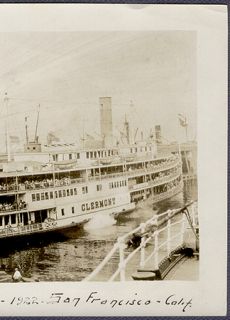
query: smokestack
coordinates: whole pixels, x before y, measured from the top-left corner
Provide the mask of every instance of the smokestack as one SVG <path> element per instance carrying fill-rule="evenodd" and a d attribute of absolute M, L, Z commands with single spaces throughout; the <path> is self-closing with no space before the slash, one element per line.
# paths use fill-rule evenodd
<path fill-rule="evenodd" d="M 103 146 L 106 147 L 111 147 L 113 144 L 113 137 L 112 118 L 112 114 L 111 97 L 101 97 L 99 98 L 100 108 L 100 121 L 101 131 L 101 135 L 103 138 Z"/>
<path fill-rule="evenodd" d="M 160 125 L 156 125 L 155 128 L 155 135 L 156 143 L 158 144 L 162 144 L 161 130 L 161 126 Z"/>

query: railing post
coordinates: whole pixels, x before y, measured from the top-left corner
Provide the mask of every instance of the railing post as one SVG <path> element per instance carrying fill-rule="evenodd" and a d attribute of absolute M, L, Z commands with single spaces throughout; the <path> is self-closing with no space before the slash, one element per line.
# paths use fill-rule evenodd
<path fill-rule="evenodd" d="M 119 255 L 120 261 L 119 261 L 120 277 L 120 281 L 125 281 L 125 270 L 126 264 L 125 266 L 124 251 L 125 247 L 126 247 L 123 241 L 124 240 L 119 238 L 118 241 Z"/>
<path fill-rule="evenodd" d="M 144 241 L 145 243 L 146 237 L 144 236 L 142 236 L 141 241 L 141 245 L 140 260 L 140 267 L 143 267 L 144 266 L 145 258 L 145 246 Z M 141 234 L 144 234 L 145 232 L 145 225 L 143 222 L 141 225 Z"/>
<path fill-rule="evenodd" d="M 167 254 L 169 258 L 171 251 L 171 216 L 170 218 L 171 210 L 168 214 L 167 229 Z"/>
<path fill-rule="evenodd" d="M 159 234 L 158 230 L 155 231 L 154 240 L 154 249 L 155 253 L 154 258 L 154 266 L 155 270 L 158 270 L 159 264 L 159 250 L 158 245 L 159 247 L 158 234 Z"/>

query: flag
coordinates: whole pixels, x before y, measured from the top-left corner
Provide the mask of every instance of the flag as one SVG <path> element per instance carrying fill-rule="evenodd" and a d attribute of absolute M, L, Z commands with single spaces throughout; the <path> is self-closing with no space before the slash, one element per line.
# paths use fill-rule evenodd
<path fill-rule="evenodd" d="M 53 132 L 49 132 L 47 136 L 47 144 L 49 145 L 53 143 L 54 142 L 59 142 L 60 140 Z"/>
<path fill-rule="evenodd" d="M 178 114 L 178 116 L 179 122 L 182 127 L 187 127 L 188 125 L 187 120 L 185 116 L 181 114 Z"/>
<path fill-rule="evenodd" d="M 86 134 L 86 138 L 89 140 L 94 140 L 96 139 L 92 136 L 88 134 Z"/>
<path fill-rule="evenodd" d="M 18 136 L 10 136 L 10 143 L 16 144 L 20 143 L 20 140 Z"/>

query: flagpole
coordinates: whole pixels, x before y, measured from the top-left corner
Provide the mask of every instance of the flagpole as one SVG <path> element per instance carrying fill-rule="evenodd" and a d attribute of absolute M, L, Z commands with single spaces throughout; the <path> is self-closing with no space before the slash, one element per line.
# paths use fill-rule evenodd
<path fill-rule="evenodd" d="M 188 140 L 188 124 L 187 119 L 185 116 L 185 120 L 186 126 L 185 124 L 186 138 L 186 143 Z"/>
<path fill-rule="evenodd" d="M 8 103 L 9 99 L 7 95 L 7 91 L 5 94 L 4 101 L 4 103 L 6 115 L 6 145 L 7 157 L 9 163 L 11 161 L 10 148 L 9 130 L 8 115 Z"/>

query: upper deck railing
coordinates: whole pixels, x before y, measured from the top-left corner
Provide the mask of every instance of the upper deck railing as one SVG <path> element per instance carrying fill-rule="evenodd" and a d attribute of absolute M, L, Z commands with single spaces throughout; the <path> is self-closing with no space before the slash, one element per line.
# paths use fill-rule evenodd
<path fill-rule="evenodd" d="M 11 204 L 5 203 L 7 204 L 0 204 L 0 214 L 3 213 L 14 213 L 26 211 L 28 207 L 27 206 L 25 203 L 21 204 Z"/>
<path fill-rule="evenodd" d="M 124 171 L 116 173 L 112 173 L 100 174 L 93 176 L 89 176 L 85 178 L 73 178 L 67 177 L 69 178 L 56 179 L 58 178 L 52 179 L 45 179 L 41 181 L 32 180 L 21 183 L 6 183 L 0 186 L 0 194 L 13 193 L 22 193 L 28 190 L 32 190 L 47 189 L 57 187 L 61 187 L 70 185 L 74 184 L 85 183 L 89 180 L 90 181 L 95 181 L 108 179 L 112 179 L 120 177 L 133 177 L 144 174 L 156 173 L 160 171 L 167 170 L 171 169 L 180 164 L 180 158 L 174 159 L 169 159 L 162 164 L 154 165 L 149 165 L 148 167 L 136 169 L 131 169 Z"/>
<path fill-rule="evenodd" d="M 139 190 L 144 189 L 148 187 L 153 187 L 166 183 L 168 183 L 174 180 L 174 178 L 178 177 L 178 176 L 182 173 L 178 171 L 170 174 L 168 174 L 164 176 L 155 178 L 154 180 L 138 184 L 136 184 L 129 189 L 132 190 Z"/>
<path fill-rule="evenodd" d="M 101 279 L 101 274 L 105 275 L 106 274 L 105 270 L 109 263 L 114 262 L 114 257 L 117 257 L 116 270 L 109 274 L 107 281 L 111 281 L 118 280 L 123 281 L 127 279 L 127 273 L 130 272 L 130 261 L 134 266 L 135 271 L 138 267 L 143 268 L 150 265 L 152 269 L 158 270 L 160 263 L 165 257 L 169 257 L 171 252 L 180 246 L 183 246 L 185 232 L 188 224 L 186 224 L 187 220 L 186 216 L 189 211 L 191 227 L 195 227 L 197 223 L 197 202 L 192 202 L 181 209 L 169 210 L 159 215 L 155 215 L 155 216 L 123 236 L 119 237 L 111 250 L 103 260 L 93 272 L 82 281 L 97 281 Z M 138 233 L 141 239 L 139 245 L 130 252 L 127 245 L 132 237 L 137 235 Z"/>

